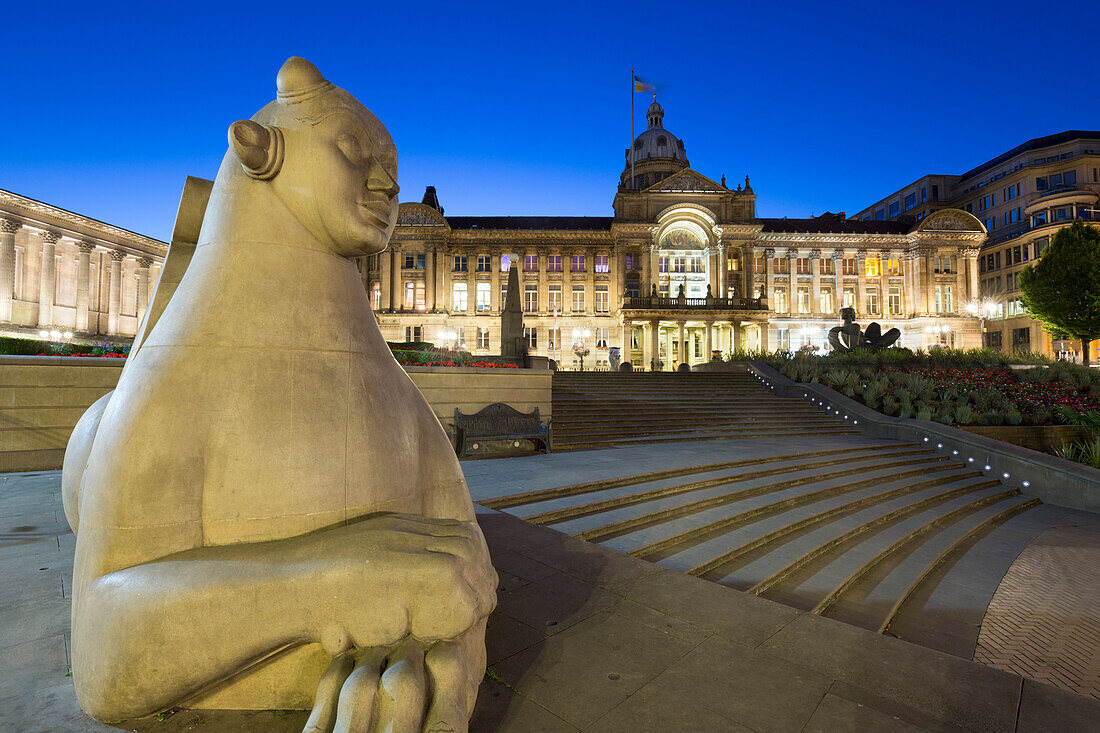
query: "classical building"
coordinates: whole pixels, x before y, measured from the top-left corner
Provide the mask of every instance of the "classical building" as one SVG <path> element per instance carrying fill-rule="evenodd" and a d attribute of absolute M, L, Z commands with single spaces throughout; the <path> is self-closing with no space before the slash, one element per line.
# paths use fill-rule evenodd
<path fill-rule="evenodd" d="M 30 335 L 45 331 L 71 332 L 77 337 L 132 337 L 147 306 L 151 287 L 155 283 L 167 251 L 166 243 L 0 189 L 0 331 L 9 335 Z"/>
<path fill-rule="evenodd" d="M 421 203 L 403 203 L 390 249 L 362 262 L 362 276 L 385 337 L 395 341 L 428 341 L 484 353 L 498 353 L 500 316 L 509 267 L 519 267 L 525 331 L 530 351 L 569 366 L 577 362 L 574 346 L 589 350 L 586 365 L 607 368 L 611 348 L 638 367 L 673 369 L 677 364 L 708 361 L 713 351 L 813 347 L 827 349 L 827 330 L 838 323 L 839 307 L 854 306 L 861 321 L 874 320 L 902 331 L 901 345 L 921 349 L 939 343 L 968 348 L 979 345 L 979 322 L 963 307 L 978 296 L 978 252 L 987 235 L 984 225 L 970 212 L 946 208 L 925 216 L 863 221 L 832 213 L 809 219 L 757 218 L 750 178 L 732 188 L 690 169 L 683 142 L 663 127 L 663 109 L 655 101 L 647 111 L 648 126 L 627 150 L 611 217 L 446 217 L 432 186 Z"/>
<path fill-rule="evenodd" d="M 958 208 L 976 215 L 989 233 L 979 259 L 980 299 L 968 304 L 972 311 L 984 315 L 985 345 L 1010 352 L 1035 351 L 1065 358 L 1080 359 L 1080 342 L 1052 340 L 1039 322 L 1028 317 L 1021 304 L 1017 281 L 1018 272 L 1038 257 L 1054 232 L 1076 219 L 1095 221 L 1100 218 L 1100 131 L 1071 130 L 1028 141 L 960 175 L 925 175 L 860 212 L 853 218 L 866 222 L 898 220 L 909 215 L 919 220 L 945 208 Z"/>

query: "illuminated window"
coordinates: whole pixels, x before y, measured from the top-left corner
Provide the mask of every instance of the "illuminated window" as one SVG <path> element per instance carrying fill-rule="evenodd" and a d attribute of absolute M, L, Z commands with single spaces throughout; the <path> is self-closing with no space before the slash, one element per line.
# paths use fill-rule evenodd
<path fill-rule="evenodd" d="M 596 312 L 601 313 L 605 313 L 609 312 L 609 297 L 608 286 L 604 285 L 597 285 L 595 291 L 595 298 Z"/>
<path fill-rule="evenodd" d="M 855 304 L 855 288 L 851 287 L 844 287 L 842 294 L 842 307 L 850 307 L 854 308 Z"/>
<path fill-rule="evenodd" d="M 869 257 L 865 259 L 865 275 L 869 277 L 876 277 L 880 275 L 880 262 L 878 257 Z"/>
<path fill-rule="evenodd" d="M 560 328 L 552 328 L 548 330 L 548 350 L 553 351 L 560 348 L 561 336 Z"/>
<path fill-rule="evenodd" d="M 417 281 L 415 285 L 415 309 L 422 311 L 426 309 L 426 302 L 425 283 L 422 281 Z"/>
<path fill-rule="evenodd" d="M 949 285 L 944 287 L 944 311 L 950 313 L 954 312 L 953 293 L 953 287 Z"/>
<path fill-rule="evenodd" d="M 774 293 L 774 311 L 777 313 L 784 313 L 788 312 L 787 292 L 785 288 L 775 288 Z"/>
<path fill-rule="evenodd" d="M 595 256 L 595 273 L 609 273 L 609 257 L 605 255 Z"/>
<path fill-rule="evenodd" d="M 547 272 L 562 272 L 562 263 L 560 255 L 548 255 Z"/>
<path fill-rule="evenodd" d="M 937 285 L 934 289 L 935 305 L 935 310 L 937 314 L 943 312 L 943 298 L 942 287 Z"/>
<path fill-rule="evenodd" d="M 487 282 L 478 282 L 476 285 L 476 312 L 489 312 L 491 309 L 491 283 Z"/>
<path fill-rule="evenodd" d="M 879 315 L 879 290 L 868 290 L 866 295 L 867 303 L 867 313 L 871 315 Z"/>
<path fill-rule="evenodd" d="M 509 255 L 502 255 L 500 263 L 500 271 L 507 273 L 510 269 L 511 261 Z"/>
<path fill-rule="evenodd" d="M 901 274 L 900 260 L 896 259 L 887 259 L 887 272 L 888 276 L 900 276 Z"/>
<path fill-rule="evenodd" d="M 585 272 L 585 255 L 573 255 L 571 259 L 571 272 L 576 273 L 581 272 Z"/>
<path fill-rule="evenodd" d="M 811 312 L 810 301 L 810 292 L 809 288 L 799 288 L 797 291 L 797 312 L 801 314 L 807 314 Z"/>
<path fill-rule="evenodd" d="M 832 289 L 827 288 L 821 290 L 821 299 L 820 304 L 822 314 L 830 314 L 834 312 L 834 294 Z"/>
<path fill-rule="evenodd" d="M 371 290 L 370 301 L 372 309 L 377 311 L 381 309 L 381 288 L 380 283 L 374 282 L 371 286 Z"/>
<path fill-rule="evenodd" d="M 527 272 L 536 272 L 538 269 L 538 256 L 533 254 L 527 254 L 524 259 L 524 270 Z"/>
<path fill-rule="evenodd" d="M 416 292 L 415 287 L 415 283 L 411 281 L 406 281 L 404 284 L 404 289 L 403 310 L 412 310 L 414 307 Z"/>
<path fill-rule="evenodd" d="M 890 315 L 895 316 L 901 316 L 901 299 L 900 288 L 894 287 L 889 288 L 888 306 Z"/>
<path fill-rule="evenodd" d="M 573 284 L 572 289 L 571 312 L 576 313 L 580 313 L 584 311 L 585 307 L 585 286 L 582 284 Z"/>
<path fill-rule="evenodd" d="M 489 328 L 478 327 L 477 332 L 477 349 L 489 349 Z"/>
<path fill-rule="evenodd" d="M 562 307 L 562 303 L 561 284 L 551 283 L 548 287 L 548 308 L 551 313 L 557 313 L 561 311 Z"/>
<path fill-rule="evenodd" d="M 529 283 L 524 285 L 524 299 L 523 304 L 524 312 L 532 313 L 537 311 L 537 285 Z"/>
<path fill-rule="evenodd" d="M 740 269 L 740 257 L 737 255 L 730 255 L 727 260 L 727 270 L 730 272 L 738 272 Z"/>
<path fill-rule="evenodd" d="M 454 283 L 452 293 L 452 312 L 466 312 L 468 305 L 468 295 L 466 283 Z"/>
<path fill-rule="evenodd" d="M 608 349 L 609 328 L 595 328 L 596 342 L 596 349 Z"/>

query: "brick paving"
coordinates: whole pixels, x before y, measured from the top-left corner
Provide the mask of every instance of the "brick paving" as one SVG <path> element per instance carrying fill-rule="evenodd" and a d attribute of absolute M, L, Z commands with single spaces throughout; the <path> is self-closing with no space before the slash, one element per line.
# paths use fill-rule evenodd
<path fill-rule="evenodd" d="M 1100 519 L 1078 514 L 1062 520 L 1042 533 L 1022 552 L 1003 578 L 985 614 L 974 655 L 975 661 L 1100 700 Z"/>

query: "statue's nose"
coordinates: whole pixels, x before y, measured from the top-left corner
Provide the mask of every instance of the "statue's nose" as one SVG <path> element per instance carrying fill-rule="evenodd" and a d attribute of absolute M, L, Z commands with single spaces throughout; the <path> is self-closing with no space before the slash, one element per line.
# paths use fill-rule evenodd
<path fill-rule="evenodd" d="M 370 169 L 367 181 L 368 190 L 381 192 L 391 198 L 397 195 L 399 191 L 399 187 L 396 181 L 376 159 L 371 157 Z"/>

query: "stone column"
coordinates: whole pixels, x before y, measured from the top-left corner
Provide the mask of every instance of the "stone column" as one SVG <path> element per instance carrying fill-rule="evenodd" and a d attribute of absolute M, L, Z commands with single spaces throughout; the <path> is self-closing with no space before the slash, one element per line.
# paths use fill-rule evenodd
<path fill-rule="evenodd" d="M 108 311 L 108 335 L 119 335 L 119 322 L 121 302 L 121 265 L 126 256 L 123 252 L 113 251 L 109 254 L 111 258 L 110 269 Z"/>
<path fill-rule="evenodd" d="M 713 348 L 712 343 L 712 333 L 713 323 L 708 321 L 704 323 L 704 363 L 709 362 L 711 358 L 711 353 Z"/>
<path fill-rule="evenodd" d="M 867 314 L 861 309 L 865 306 L 866 270 L 865 272 L 867 251 L 862 249 L 857 251 L 856 255 L 857 269 L 857 288 L 855 305 L 857 317 L 865 316 Z"/>
<path fill-rule="evenodd" d="M 659 271 L 659 251 L 656 245 L 652 243 L 648 245 L 648 255 L 647 259 L 649 263 L 649 275 L 650 279 L 646 286 L 647 288 L 645 295 L 649 295 L 652 291 L 653 286 L 656 285 L 659 293 L 660 272 Z M 670 297 L 674 297 L 675 293 L 670 293 Z"/>
<path fill-rule="evenodd" d="M 639 258 L 641 267 L 640 296 L 649 296 L 651 287 L 651 259 L 649 253 L 644 245 L 638 247 L 636 256 Z"/>
<path fill-rule="evenodd" d="M 595 256 L 596 250 L 591 248 L 584 249 L 585 261 L 585 281 L 586 287 L 585 310 L 586 314 L 591 315 L 595 315 Z"/>
<path fill-rule="evenodd" d="M 979 272 L 978 263 L 979 249 L 975 247 L 963 249 L 967 267 L 967 274 L 968 290 L 967 297 L 972 300 L 980 298 Z"/>
<path fill-rule="evenodd" d="M 16 234 L 21 227 L 22 223 L 8 219 L 2 219 L 0 223 L 0 321 L 11 322 L 15 279 L 15 261 L 16 257 L 15 244 Z"/>
<path fill-rule="evenodd" d="M 435 312 L 436 308 L 435 258 L 435 248 L 427 244 L 425 254 L 425 307 L 427 311 Z"/>
<path fill-rule="evenodd" d="M 563 249 L 561 253 L 562 263 L 562 295 L 561 314 L 572 314 L 572 286 L 573 282 L 572 267 L 572 258 L 574 250 L 570 249 Z"/>
<path fill-rule="evenodd" d="M 964 257 L 961 249 L 956 253 L 955 284 L 953 298 L 953 312 L 961 314 L 965 313 L 965 305 L 967 294 L 967 284 L 970 280 L 969 267 L 969 263 Z"/>
<path fill-rule="evenodd" d="M 775 254 L 775 249 L 764 249 L 764 264 L 766 288 L 765 293 L 767 299 L 770 307 L 774 310 L 775 301 L 774 300 L 774 266 L 772 261 Z"/>
<path fill-rule="evenodd" d="M 500 300 L 501 281 L 501 273 L 500 268 L 502 251 L 499 249 L 490 249 L 490 274 L 491 290 L 490 297 L 490 312 L 495 314 L 501 312 L 503 305 Z"/>
<path fill-rule="evenodd" d="M 77 280 L 76 315 L 76 330 L 85 332 L 89 332 L 90 284 L 90 257 L 95 248 L 94 244 L 87 242 L 77 243 L 79 248 Z"/>
<path fill-rule="evenodd" d="M 821 314 L 821 283 L 820 260 L 821 254 L 819 250 L 814 250 L 809 253 L 811 267 L 812 281 L 810 313 L 815 314 Z"/>
<path fill-rule="evenodd" d="M 38 328 L 45 328 L 53 325 L 53 309 L 56 290 L 56 265 L 55 252 L 56 244 L 60 238 L 59 234 L 49 231 L 41 232 L 42 245 L 39 287 L 39 301 Z"/>
<path fill-rule="evenodd" d="M 537 286 L 538 308 L 539 313 L 549 313 L 549 300 L 548 295 L 549 289 L 549 280 L 547 272 L 548 262 L 548 253 L 542 252 L 537 252 L 538 274 Z"/>
<path fill-rule="evenodd" d="M 646 368 L 655 371 L 659 370 L 660 351 L 659 353 L 660 325 L 659 320 L 652 320 L 649 324 L 649 331 L 647 341 L 649 348 L 647 356 Z"/>
<path fill-rule="evenodd" d="M 392 308 L 392 264 L 393 256 L 392 251 L 384 251 L 378 255 L 379 265 L 380 289 L 379 310 L 386 310 Z"/>
<path fill-rule="evenodd" d="M 933 249 L 927 249 L 922 252 L 922 256 L 925 273 L 925 291 L 926 312 L 930 315 L 935 315 L 935 292 L 936 278 L 934 270 L 934 258 L 938 255 L 938 251 Z"/>
<path fill-rule="evenodd" d="M 708 281 L 710 285 L 712 294 L 716 297 L 720 297 L 721 293 L 721 285 L 719 277 L 719 269 L 718 265 L 719 259 L 716 247 L 711 246 L 708 250 L 707 258 L 708 272 Z"/>
<path fill-rule="evenodd" d="M 765 353 L 770 352 L 769 343 L 769 331 L 768 333 L 769 323 L 765 322 L 759 324 L 760 342 L 760 350 Z"/>
<path fill-rule="evenodd" d="M 609 282 L 608 286 L 609 312 L 612 316 L 620 310 L 620 306 L 619 293 L 621 292 L 620 285 L 620 281 L 623 277 L 623 273 L 618 266 L 619 259 L 615 245 L 609 252 Z"/>
<path fill-rule="evenodd" d="M 137 305 L 137 321 L 139 326 L 148 306 L 149 298 L 150 272 L 150 268 L 153 262 L 150 258 L 140 258 L 138 262 Z"/>
<path fill-rule="evenodd" d="M 678 327 L 678 336 L 679 340 L 677 354 L 677 359 L 679 363 L 684 363 L 686 354 L 685 343 L 685 321 L 678 321 L 677 325 Z"/>
<path fill-rule="evenodd" d="M 451 298 L 450 273 L 453 265 L 446 249 L 441 247 L 436 250 L 435 271 L 436 292 L 435 297 L 436 309 L 446 313 L 451 313 Z"/>
<path fill-rule="evenodd" d="M 730 329 L 730 348 L 731 352 L 735 352 L 741 348 L 741 336 L 740 332 L 741 328 L 741 323 L 735 320 L 731 322 Z"/>
<path fill-rule="evenodd" d="M 623 363 L 632 361 L 631 337 L 632 333 L 632 323 L 628 320 L 623 322 L 622 327 L 621 357 Z"/>
<path fill-rule="evenodd" d="M 718 251 L 718 289 L 714 295 L 723 298 L 728 297 L 728 291 L 729 287 L 728 280 L 728 263 L 729 261 L 727 249 L 725 244 L 720 244 Z"/>
<path fill-rule="evenodd" d="M 404 294 L 402 288 L 401 274 L 404 262 L 402 254 L 397 247 L 392 247 L 391 252 L 391 265 L 390 272 L 391 276 L 390 289 L 390 308 L 393 310 L 398 310 L 404 306 Z"/>

